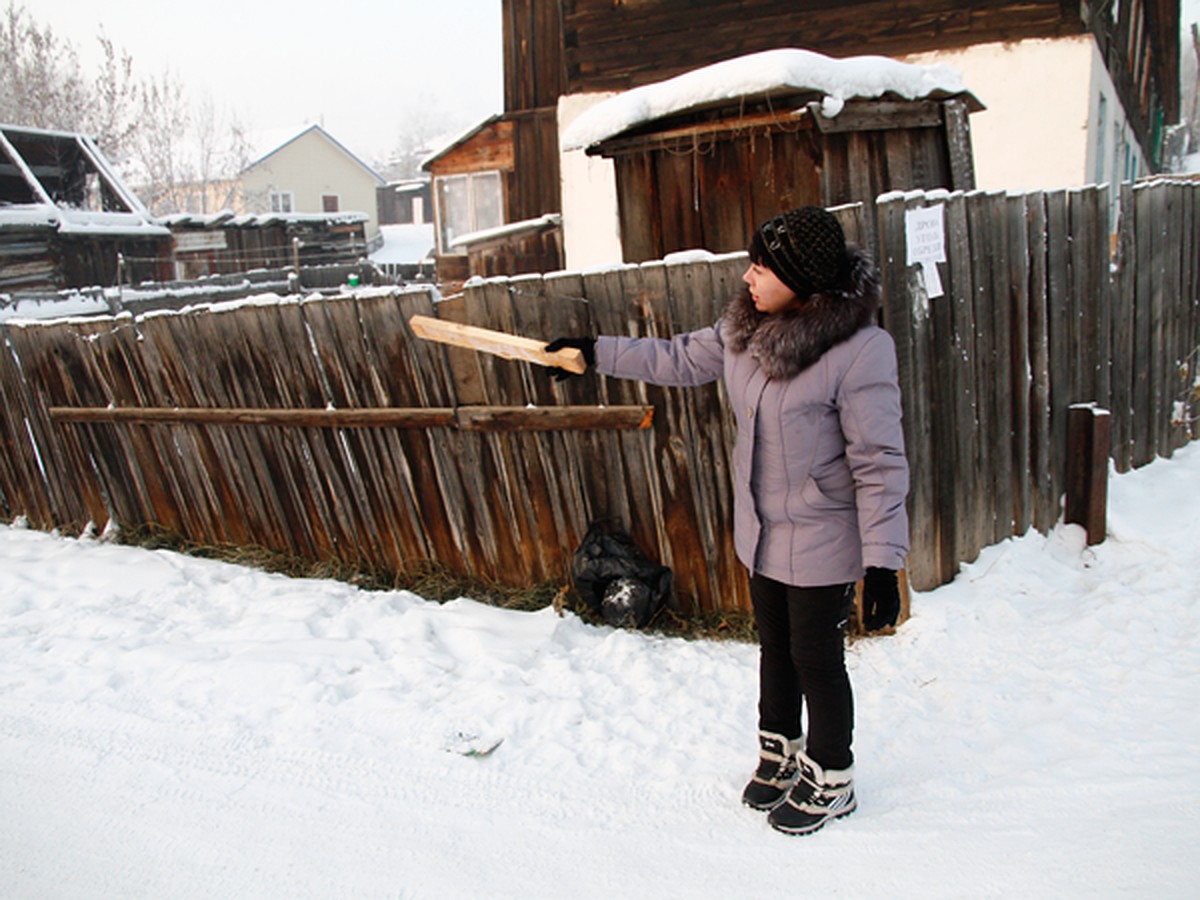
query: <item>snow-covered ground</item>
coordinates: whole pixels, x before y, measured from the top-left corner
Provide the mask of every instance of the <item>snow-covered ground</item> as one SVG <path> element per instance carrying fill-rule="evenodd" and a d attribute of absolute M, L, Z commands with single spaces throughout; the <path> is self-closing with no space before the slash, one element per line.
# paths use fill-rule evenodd
<path fill-rule="evenodd" d="M 434 226 L 430 223 L 419 223 L 415 224 L 389 224 L 379 226 L 383 241 L 381 247 L 369 256 L 372 261 L 378 263 L 413 264 L 432 257 L 435 244 Z"/>
<path fill-rule="evenodd" d="M 914 615 L 893 637 L 856 642 L 848 653 L 858 699 L 858 812 L 807 838 L 780 836 L 737 798 L 755 760 L 755 648 L 741 643 L 696 642 L 586 625 L 574 616 L 497 610 L 464 598 L 441 606 L 404 592 L 370 594 L 333 581 L 293 580 L 231 565 L 4 526 L 0 536 L 0 896 L 18 898 L 421 898 L 1108 897 L 1194 897 L 1199 884 L 1193 856 L 1200 834 L 1200 443 L 1111 481 L 1108 541 L 1090 549 L 1074 525 L 990 547 L 949 586 L 914 596 Z"/>

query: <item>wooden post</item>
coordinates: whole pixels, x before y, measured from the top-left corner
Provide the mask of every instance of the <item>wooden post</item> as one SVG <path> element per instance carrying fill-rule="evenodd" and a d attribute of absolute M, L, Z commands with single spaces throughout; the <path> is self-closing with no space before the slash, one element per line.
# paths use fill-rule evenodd
<path fill-rule="evenodd" d="M 1087 543 L 1091 545 L 1103 542 L 1106 532 L 1107 485 L 1111 437 L 1111 416 L 1108 410 L 1100 409 L 1093 403 L 1073 404 L 1068 411 L 1066 494 L 1064 517 L 1066 523 L 1083 525 L 1087 532 Z"/>

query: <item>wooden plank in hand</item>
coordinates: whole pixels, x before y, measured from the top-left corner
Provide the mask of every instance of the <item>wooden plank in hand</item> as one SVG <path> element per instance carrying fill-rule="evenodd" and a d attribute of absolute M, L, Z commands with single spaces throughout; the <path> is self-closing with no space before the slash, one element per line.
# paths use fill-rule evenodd
<path fill-rule="evenodd" d="M 414 334 L 422 338 L 545 366 L 562 368 L 578 374 L 584 373 L 588 367 L 580 349 L 566 348 L 550 354 L 544 350 L 546 342 L 470 325 L 445 321 L 428 316 L 413 315 L 408 322 Z"/>

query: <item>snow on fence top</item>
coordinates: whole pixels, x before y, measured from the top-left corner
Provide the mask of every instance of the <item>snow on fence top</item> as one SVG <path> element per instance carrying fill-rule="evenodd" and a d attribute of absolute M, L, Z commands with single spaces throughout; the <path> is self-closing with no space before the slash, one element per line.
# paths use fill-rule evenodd
<path fill-rule="evenodd" d="M 910 100 L 939 93 L 956 94 L 965 91 L 960 71 L 945 64 L 926 66 L 908 64 L 880 56 L 864 56 L 836 59 L 802 49 L 774 49 L 727 60 L 656 83 L 635 88 L 597 104 L 577 118 L 564 132 L 561 143 L 566 150 L 584 149 L 642 123 L 710 103 L 785 89 L 820 91 L 826 95 L 821 110 L 829 118 L 838 115 L 845 100 L 853 98 L 877 98 L 891 93 Z"/>

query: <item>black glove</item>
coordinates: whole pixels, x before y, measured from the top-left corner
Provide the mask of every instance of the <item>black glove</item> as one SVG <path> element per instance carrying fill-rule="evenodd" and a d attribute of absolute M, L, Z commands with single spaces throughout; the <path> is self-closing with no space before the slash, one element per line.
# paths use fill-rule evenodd
<path fill-rule="evenodd" d="M 546 344 L 544 348 L 545 352 L 553 352 L 564 349 L 573 348 L 581 350 L 584 360 L 589 368 L 595 365 L 595 339 L 590 337 L 559 337 Z M 561 381 L 569 377 L 574 377 L 578 374 L 556 366 L 551 372 L 551 376 L 557 381 Z"/>
<path fill-rule="evenodd" d="M 864 631 L 871 632 L 895 625 L 900 611 L 900 599 L 897 574 L 894 570 L 876 567 L 867 567 L 864 579 L 862 605 Z"/>

